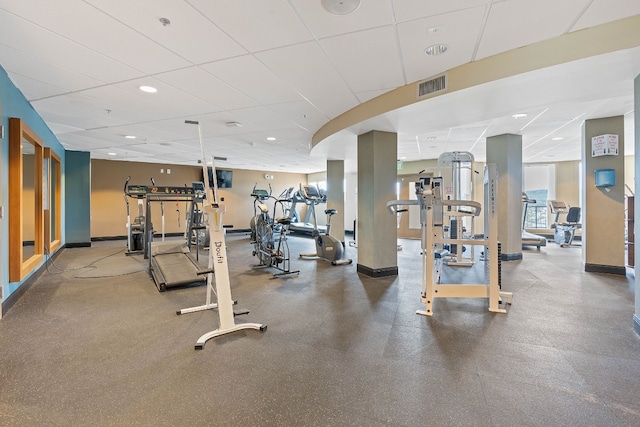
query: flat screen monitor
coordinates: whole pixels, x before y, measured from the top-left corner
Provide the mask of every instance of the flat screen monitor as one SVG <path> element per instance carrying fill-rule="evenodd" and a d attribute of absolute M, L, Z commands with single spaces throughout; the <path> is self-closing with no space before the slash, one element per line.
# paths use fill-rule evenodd
<path fill-rule="evenodd" d="M 232 188 L 233 171 L 231 170 L 216 169 L 216 179 L 218 188 L 222 189 L 223 188 Z M 212 189 L 214 184 L 213 181 L 213 172 L 212 168 L 208 168 L 208 174 L 209 184 Z"/>

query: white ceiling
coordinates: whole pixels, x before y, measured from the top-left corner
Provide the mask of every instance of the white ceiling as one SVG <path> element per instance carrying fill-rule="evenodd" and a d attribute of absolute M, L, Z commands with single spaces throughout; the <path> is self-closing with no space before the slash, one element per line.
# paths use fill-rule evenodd
<path fill-rule="evenodd" d="M 187 119 L 201 122 L 207 156 L 227 157 L 218 167 L 308 173 L 326 170 L 326 159 L 346 159 L 351 166 L 357 134 L 373 129 L 399 132 L 398 156 L 405 161 L 435 158 L 443 151 L 472 151 L 478 160 L 484 160 L 484 137 L 504 133 L 522 133 L 525 163 L 579 159 L 580 125 L 584 119 L 625 114 L 626 153 L 633 153 L 633 78 L 640 73 L 640 48 L 611 53 L 520 75 L 452 93 L 381 115 L 340 132 L 311 150 L 312 135 L 333 118 L 377 96 L 460 65 L 585 28 L 640 14 L 640 0 L 365 0 L 352 15 L 329 15 L 317 0 L 1 0 L 0 5 L 0 64 L 68 150 L 90 151 L 92 158 L 172 164 L 196 164 L 201 157 L 197 129 L 184 123 Z M 426 46 L 445 42 L 450 48 L 445 55 L 431 57 L 424 54 Z M 152 85 L 159 90 L 154 95 L 140 92 L 139 85 Z M 513 113 L 528 113 L 526 118 L 514 120 Z M 240 122 L 242 127 L 226 127 L 227 122 Z M 160 18 L 170 19 L 170 25 L 162 25 Z"/>

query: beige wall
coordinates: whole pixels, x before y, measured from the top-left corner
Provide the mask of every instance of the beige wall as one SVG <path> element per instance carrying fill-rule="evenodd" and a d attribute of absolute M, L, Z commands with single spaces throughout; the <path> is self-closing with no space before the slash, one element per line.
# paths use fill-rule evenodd
<path fill-rule="evenodd" d="M 567 162 L 560 162 L 556 163 L 556 194 L 554 200 L 560 200 L 565 202 L 571 206 L 580 206 L 579 181 L 579 161 L 569 161 Z M 553 217 L 549 219 L 553 220 Z"/>
<path fill-rule="evenodd" d="M 92 182 L 91 187 L 91 230 L 92 238 L 119 236 L 126 236 L 126 206 L 123 194 L 123 187 L 128 175 L 131 176 L 130 184 L 152 185 L 150 178 L 154 178 L 157 185 L 168 186 L 178 186 L 191 185 L 191 181 L 200 181 L 202 176 L 202 168 L 194 166 L 167 165 L 104 160 L 92 160 L 91 167 Z M 277 172 L 240 170 L 233 170 L 233 187 L 229 189 L 220 189 L 219 193 L 226 208 L 224 223 L 238 229 L 248 229 L 250 219 L 253 214 L 253 199 L 250 195 L 255 183 L 267 189 L 269 183 L 273 189 L 273 195 L 277 197 L 284 189 L 293 186 L 298 187 L 301 182 L 306 183 L 306 175 Z M 185 224 L 185 202 L 168 202 L 164 204 L 165 210 L 165 233 L 183 233 Z M 152 218 L 157 234 L 161 231 L 160 203 L 154 203 L 152 209 Z M 137 199 L 129 198 L 132 220 L 137 214 Z M 275 177 L 271 180 L 265 180 L 265 173 Z M 167 168 L 171 169 L 171 174 L 166 174 Z M 160 169 L 164 169 L 164 173 L 160 173 Z"/>

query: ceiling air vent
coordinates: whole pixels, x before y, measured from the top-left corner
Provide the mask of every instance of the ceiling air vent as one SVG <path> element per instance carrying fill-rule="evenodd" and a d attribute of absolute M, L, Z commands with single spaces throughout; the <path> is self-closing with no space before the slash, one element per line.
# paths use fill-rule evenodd
<path fill-rule="evenodd" d="M 420 98 L 428 97 L 438 93 L 446 91 L 447 87 L 446 80 L 446 73 L 437 77 L 427 80 L 418 83 L 418 92 L 417 97 Z"/>

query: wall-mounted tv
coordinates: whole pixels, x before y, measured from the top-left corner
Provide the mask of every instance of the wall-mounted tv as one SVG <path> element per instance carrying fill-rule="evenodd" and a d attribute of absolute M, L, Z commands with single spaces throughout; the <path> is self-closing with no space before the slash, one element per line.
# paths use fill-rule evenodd
<path fill-rule="evenodd" d="M 218 188 L 232 188 L 233 171 L 231 170 L 216 169 L 216 179 Z M 209 186 L 213 188 L 214 183 L 213 182 L 213 170 L 209 166 L 208 171 Z"/>

